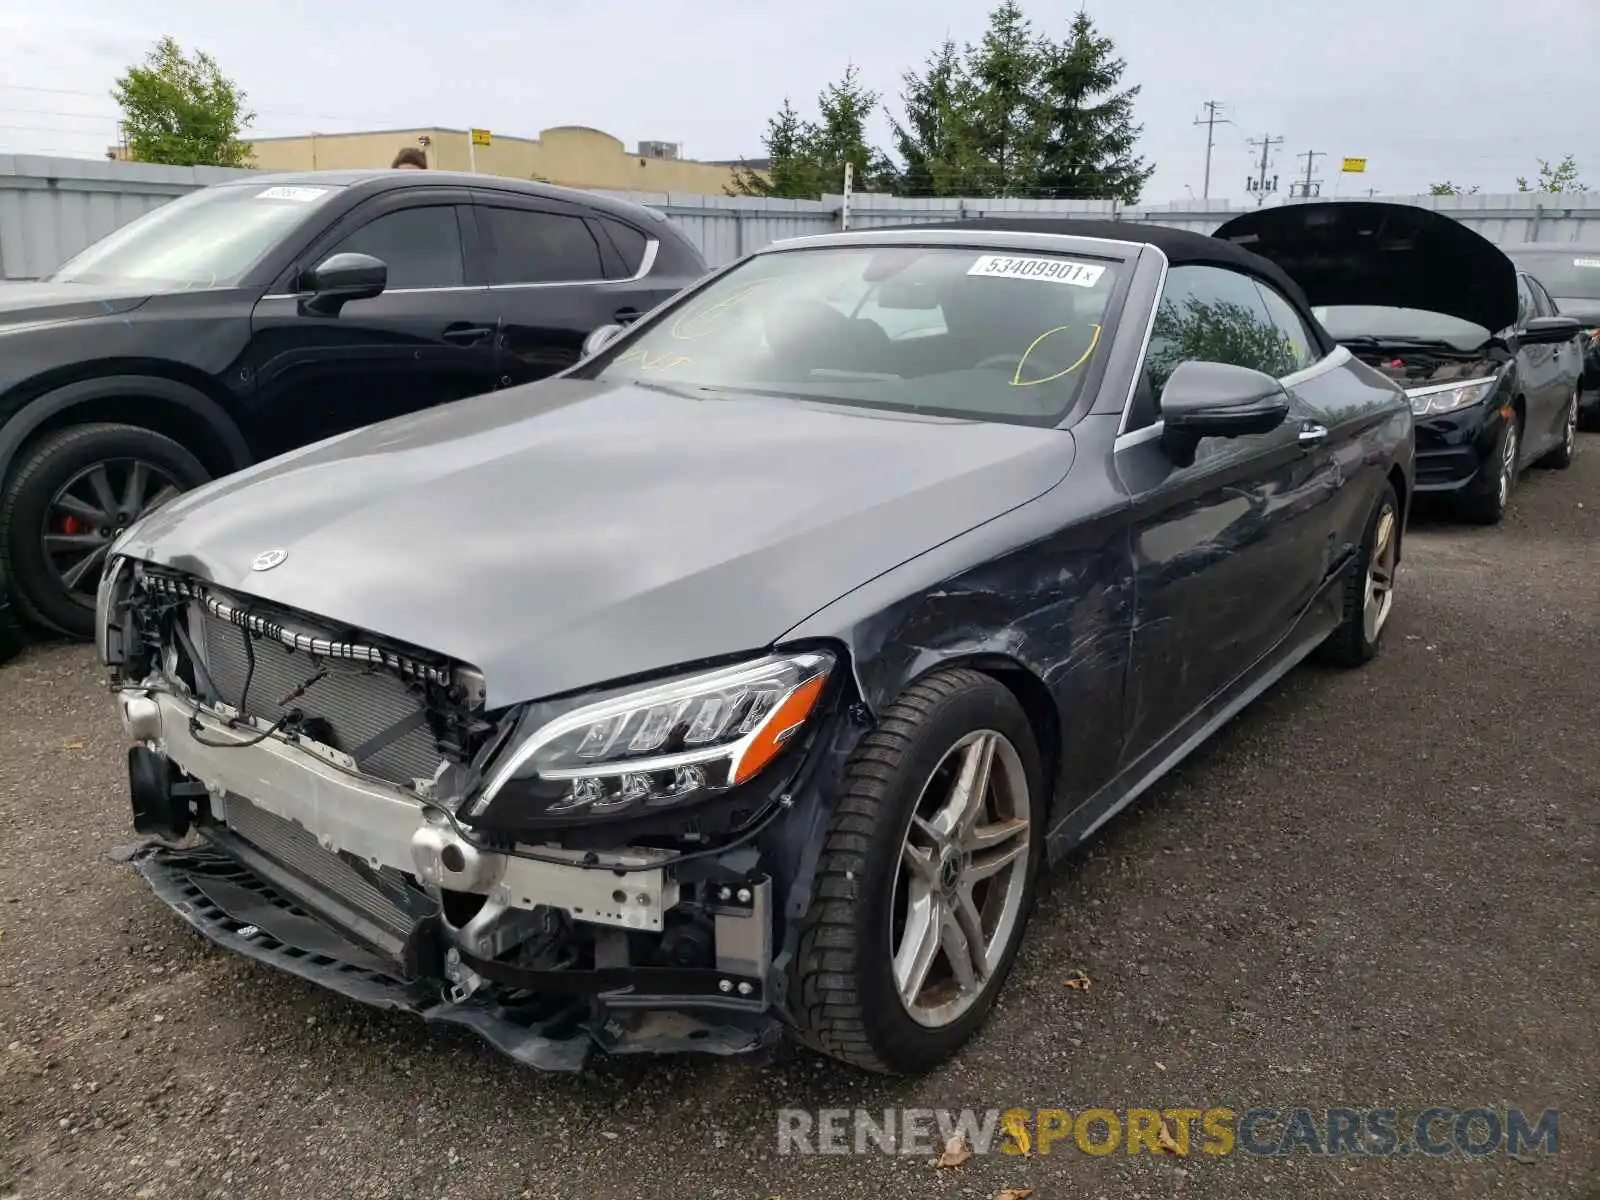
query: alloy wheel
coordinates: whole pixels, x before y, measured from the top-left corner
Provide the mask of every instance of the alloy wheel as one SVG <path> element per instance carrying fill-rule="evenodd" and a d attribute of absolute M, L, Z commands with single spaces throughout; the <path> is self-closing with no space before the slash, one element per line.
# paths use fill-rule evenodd
<path fill-rule="evenodd" d="M 1519 443 L 1518 426 L 1514 420 L 1507 425 L 1498 482 L 1498 495 L 1499 503 L 1502 508 L 1508 504 L 1515 477 L 1518 459 Z"/>
<path fill-rule="evenodd" d="M 1393 592 L 1398 558 L 1398 525 L 1395 510 L 1386 504 L 1375 528 L 1373 545 L 1368 558 L 1363 616 L 1364 634 L 1369 643 L 1376 642 L 1392 610 L 1394 596 Z"/>
<path fill-rule="evenodd" d="M 1576 448 L 1581 392 L 1581 384 L 1576 386 L 1568 409 L 1564 431 L 1564 452 L 1569 459 L 1575 452 Z"/>
<path fill-rule="evenodd" d="M 77 473 L 57 491 L 47 507 L 42 538 L 45 552 L 65 589 L 81 601 L 93 602 L 100 571 L 112 544 L 136 519 L 178 495 L 184 489 L 164 467 L 136 458 L 101 461 Z"/>
<path fill-rule="evenodd" d="M 965 736 L 948 751 L 923 788 L 902 844 L 891 909 L 892 976 L 903 1006 L 912 1020 L 930 1029 L 948 1026 L 974 1005 L 989 987 L 1017 929 L 1027 888 L 1031 839 L 1029 786 L 1019 754 L 1009 739 L 994 730 L 979 730 Z"/>

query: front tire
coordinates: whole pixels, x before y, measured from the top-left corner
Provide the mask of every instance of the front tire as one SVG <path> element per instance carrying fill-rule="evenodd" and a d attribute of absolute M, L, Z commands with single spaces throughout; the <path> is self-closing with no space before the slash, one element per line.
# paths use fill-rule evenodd
<path fill-rule="evenodd" d="M 1491 456 L 1494 478 L 1487 490 L 1464 500 L 1463 507 L 1466 516 L 1476 524 L 1495 525 L 1502 521 L 1508 509 L 1509 501 L 1518 481 L 1521 444 L 1521 420 L 1514 415 L 1503 424 Z"/>
<path fill-rule="evenodd" d="M 210 476 L 199 460 L 175 441 L 139 426 L 95 423 L 63 429 L 44 436 L 24 452 L 0 499 L 0 554 L 11 580 L 13 601 L 25 619 L 71 637 L 87 639 L 93 635 L 95 591 L 110 545 L 131 522 L 182 492 L 206 482 Z"/>
<path fill-rule="evenodd" d="M 1332 665 L 1350 668 L 1361 666 L 1376 656 L 1392 615 L 1401 533 L 1399 500 L 1392 485 L 1386 485 L 1367 527 L 1359 553 L 1346 580 L 1343 593 L 1343 610 L 1340 625 L 1318 649 L 1318 657 Z"/>
<path fill-rule="evenodd" d="M 935 672 L 908 687 L 860 744 L 845 773 L 841 794 L 830 820 L 790 980 L 791 1006 L 799 1039 L 823 1053 L 869 1071 L 893 1074 L 921 1073 L 949 1059 L 983 1023 L 1012 966 L 1032 902 L 1043 850 L 1046 788 L 1040 757 L 1027 717 L 1012 692 L 986 675 L 963 667 Z"/>

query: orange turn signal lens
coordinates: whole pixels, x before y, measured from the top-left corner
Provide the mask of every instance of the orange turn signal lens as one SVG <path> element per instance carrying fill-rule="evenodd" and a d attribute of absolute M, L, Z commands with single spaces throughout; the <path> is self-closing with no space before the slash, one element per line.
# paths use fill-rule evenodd
<path fill-rule="evenodd" d="M 808 718 L 821 695 L 826 679 L 826 675 L 818 675 L 799 685 L 779 704 L 759 727 L 732 770 L 731 783 L 740 784 L 753 777 L 777 756 L 789 738 Z"/>

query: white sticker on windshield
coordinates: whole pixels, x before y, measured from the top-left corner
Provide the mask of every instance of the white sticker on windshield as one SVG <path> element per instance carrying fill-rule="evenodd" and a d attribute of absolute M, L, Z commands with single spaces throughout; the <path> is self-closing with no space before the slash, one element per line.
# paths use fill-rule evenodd
<path fill-rule="evenodd" d="M 1082 287 L 1093 287 L 1104 274 L 1106 267 L 1048 257 L 987 255 L 979 257 L 966 274 L 970 276 L 1035 280 L 1069 284 Z"/>
<path fill-rule="evenodd" d="M 257 198 L 287 200 L 302 202 L 311 202 L 324 195 L 328 189 L 315 187 L 278 185 L 268 188 L 257 194 Z"/>
<path fill-rule="evenodd" d="M 1576 267 L 1590 268 L 1600 268 L 1600 259 L 1586 258 L 1574 258 L 1573 263 Z"/>

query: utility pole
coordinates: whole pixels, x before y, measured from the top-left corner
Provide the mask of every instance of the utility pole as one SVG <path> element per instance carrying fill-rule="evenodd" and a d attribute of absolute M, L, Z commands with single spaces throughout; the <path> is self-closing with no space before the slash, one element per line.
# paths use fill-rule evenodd
<path fill-rule="evenodd" d="M 1283 136 L 1275 137 L 1268 134 L 1261 139 L 1251 139 L 1248 144 L 1253 148 L 1260 146 L 1261 156 L 1258 164 L 1259 174 L 1256 178 L 1247 180 L 1247 191 L 1256 192 L 1258 207 L 1263 202 L 1266 195 L 1277 190 L 1277 176 L 1268 181 L 1267 172 L 1271 165 L 1270 153 L 1284 142 Z"/>
<path fill-rule="evenodd" d="M 1209 100 L 1202 105 L 1206 110 L 1206 118 L 1194 120 L 1193 124 L 1197 126 L 1204 125 L 1207 129 L 1207 141 L 1202 199 L 1208 199 L 1212 157 L 1214 145 L 1214 129 L 1217 124 L 1233 124 L 1229 119 L 1219 116 L 1220 102 Z"/>
<path fill-rule="evenodd" d="M 1305 173 L 1304 178 L 1298 185 L 1298 193 L 1301 198 L 1309 198 L 1314 195 L 1320 195 L 1320 180 L 1313 177 L 1315 159 L 1326 156 L 1326 152 L 1309 151 L 1300 157 L 1305 160 Z M 1291 187 L 1291 196 L 1295 194 L 1295 188 Z"/>

